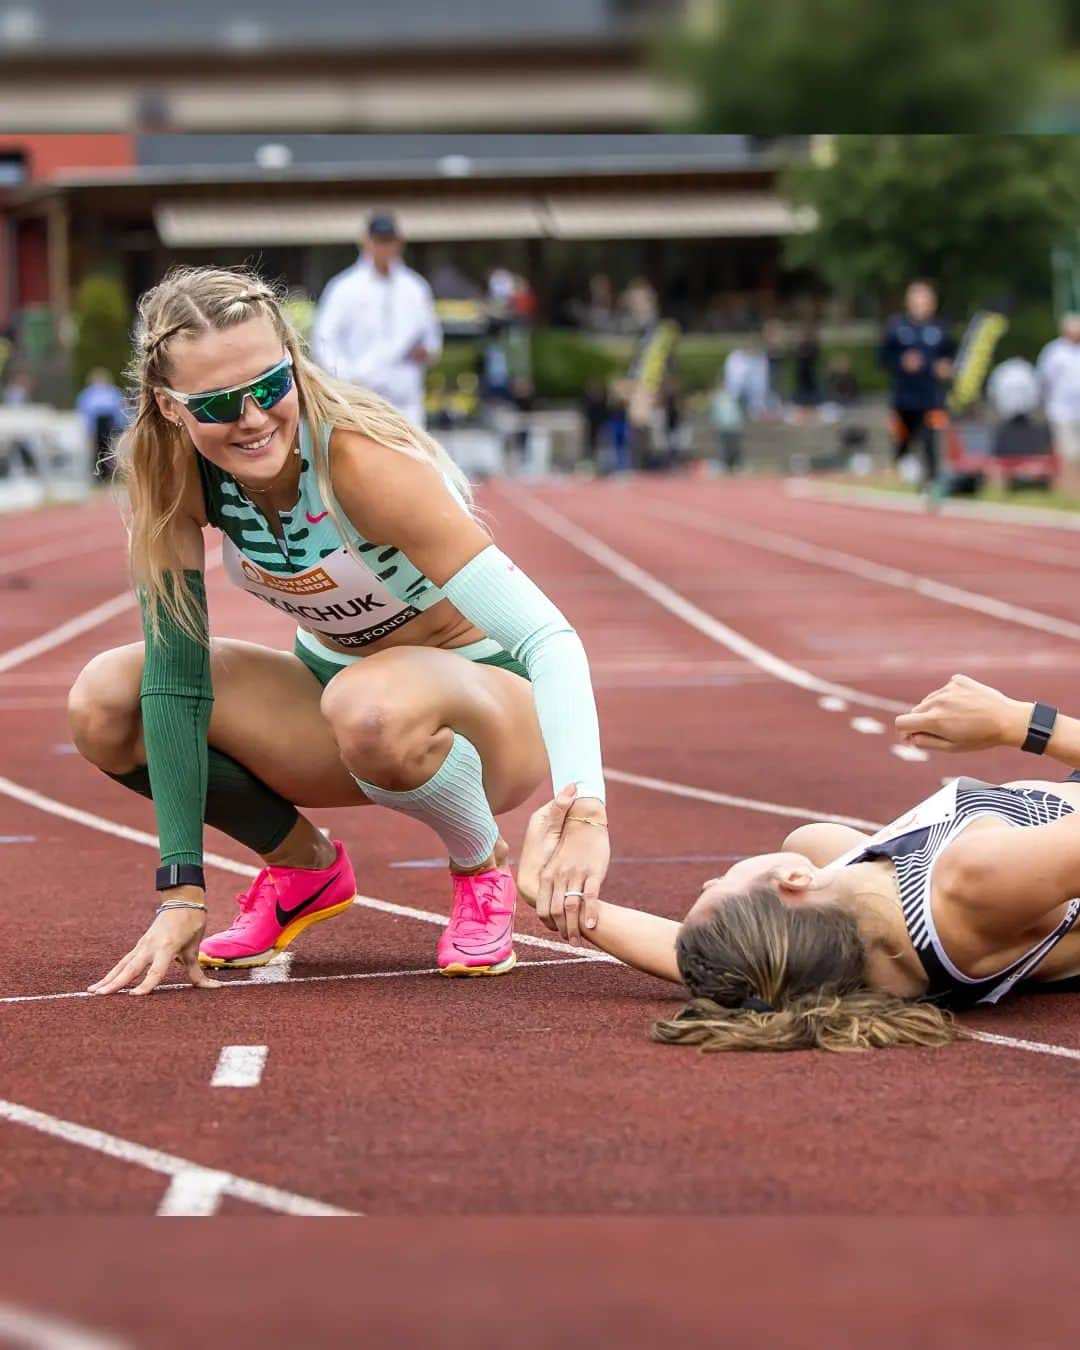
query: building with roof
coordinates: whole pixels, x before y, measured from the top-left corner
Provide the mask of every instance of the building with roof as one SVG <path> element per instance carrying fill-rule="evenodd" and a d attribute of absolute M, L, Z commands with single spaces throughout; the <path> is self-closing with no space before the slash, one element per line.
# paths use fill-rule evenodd
<path fill-rule="evenodd" d="M 394 211 L 410 244 L 410 260 L 430 277 L 444 270 L 483 283 L 492 267 L 502 266 L 529 277 L 545 319 L 557 321 L 595 272 L 605 272 L 620 287 L 637 275 L 649 276 L 682 322 L 701 328 L 713 296 L 776 297 L 787 284 L 779 256 L 781 237 L 810 223 L 779 196 L 775 177 L 785 162 L 803 150 L 800 143 L 759 143 L 742 136 L 602 135 L 164 135 L 2 138 L 0 144 L 0 326 L 33 307 L 47 306 L 56 321 L 70 312 L 74 288 L 88 274 L 118 276 L 131 298 L 156 281 L 171 263 L 251 264 L 316 297 L 329 277 L 353 260 L 366 218 L 375 209 Z"/>

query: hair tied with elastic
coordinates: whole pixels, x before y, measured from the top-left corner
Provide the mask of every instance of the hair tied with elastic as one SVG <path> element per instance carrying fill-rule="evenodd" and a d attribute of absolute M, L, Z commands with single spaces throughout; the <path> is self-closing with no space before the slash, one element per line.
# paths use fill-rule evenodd
<path fill-rule="evenodd" d="M 749 995 L 743 999 L 739 1006 L 740 1010 L 749 1010 L 761 1013 L 770 1013 L 776 1011 L 772 1004 L 754 995 Z"/>

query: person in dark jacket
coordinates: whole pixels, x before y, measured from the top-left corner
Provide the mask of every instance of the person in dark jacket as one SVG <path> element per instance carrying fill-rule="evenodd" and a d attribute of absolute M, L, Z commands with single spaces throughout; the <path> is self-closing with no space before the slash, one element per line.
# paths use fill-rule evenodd
<path fill-rule="evenodd" d="M 892 375 L 891 409 L 896 461 L 905 455 L 917 439 L 923 458 L 926 485 L 933 485 L 938 479 L 938 457 L 937 434 L 944 424 L 944 387 L 951 374 L 956 345 L 946 324 L 937 317 L 938 298 L 934 287 L 926 281 L 913 281 L 907 288 L 904 313 L 894 317 L 888 322 L 879 352 L 879 364 Z"/>

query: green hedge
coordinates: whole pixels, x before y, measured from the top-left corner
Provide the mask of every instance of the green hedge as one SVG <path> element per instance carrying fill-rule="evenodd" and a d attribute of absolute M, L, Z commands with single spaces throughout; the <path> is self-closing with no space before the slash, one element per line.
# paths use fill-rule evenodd
<path fill-rule="evenodd" d="M 576 402 L 588 383 L 594 380 L 605 382 L 627 370 L 637 342 L 634 338 L 588 335 L 568 330 L 538 329 L 532 335 L 533 380 L 539 399 Z M 681 387 L 690 394 L 711 390 L 735 341 L 731 336 L 691 335 L 681 338 L 675 351 Z M 995 362 L 1020 354 L 1034 361 L 1041 347 L 1055 335 L 1054 317 L 1043 307 L 1017 313 L 995 352 Z M 839 354 L 847 357 L 864 396 L 888 391 L 889 377 L 877 366 L 877 340 L 866 342 L 824 342 L 819 369 L 823 380 L 830 361 Z M 434 368 L 451 384 L 462 371 L 474 369 L 483 343 L 477 340 L 448 343 Z M 789 384 L 792 378 L 790 362 L 785 373 Z M 790 387 L 780 391 L 789 396 Z"/>

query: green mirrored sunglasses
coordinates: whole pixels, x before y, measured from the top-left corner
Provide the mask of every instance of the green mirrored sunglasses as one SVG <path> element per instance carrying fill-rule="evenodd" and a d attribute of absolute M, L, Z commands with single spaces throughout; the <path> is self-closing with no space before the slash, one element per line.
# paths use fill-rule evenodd
<path fill-rule="evenodd" d="M 293 386 L 291 355 L 287 354 L 284 358 L 253 381 L 229 388 L 190 394 L 179 392 L 163 387 L 163 391 L 185 406 L 195 419 L 201 423 L 212 424 L 232 423 L 240 419 L 245 398 L 251 397 L 260 409 L 266 410 L 274 406 L 289 393 Z"/>

